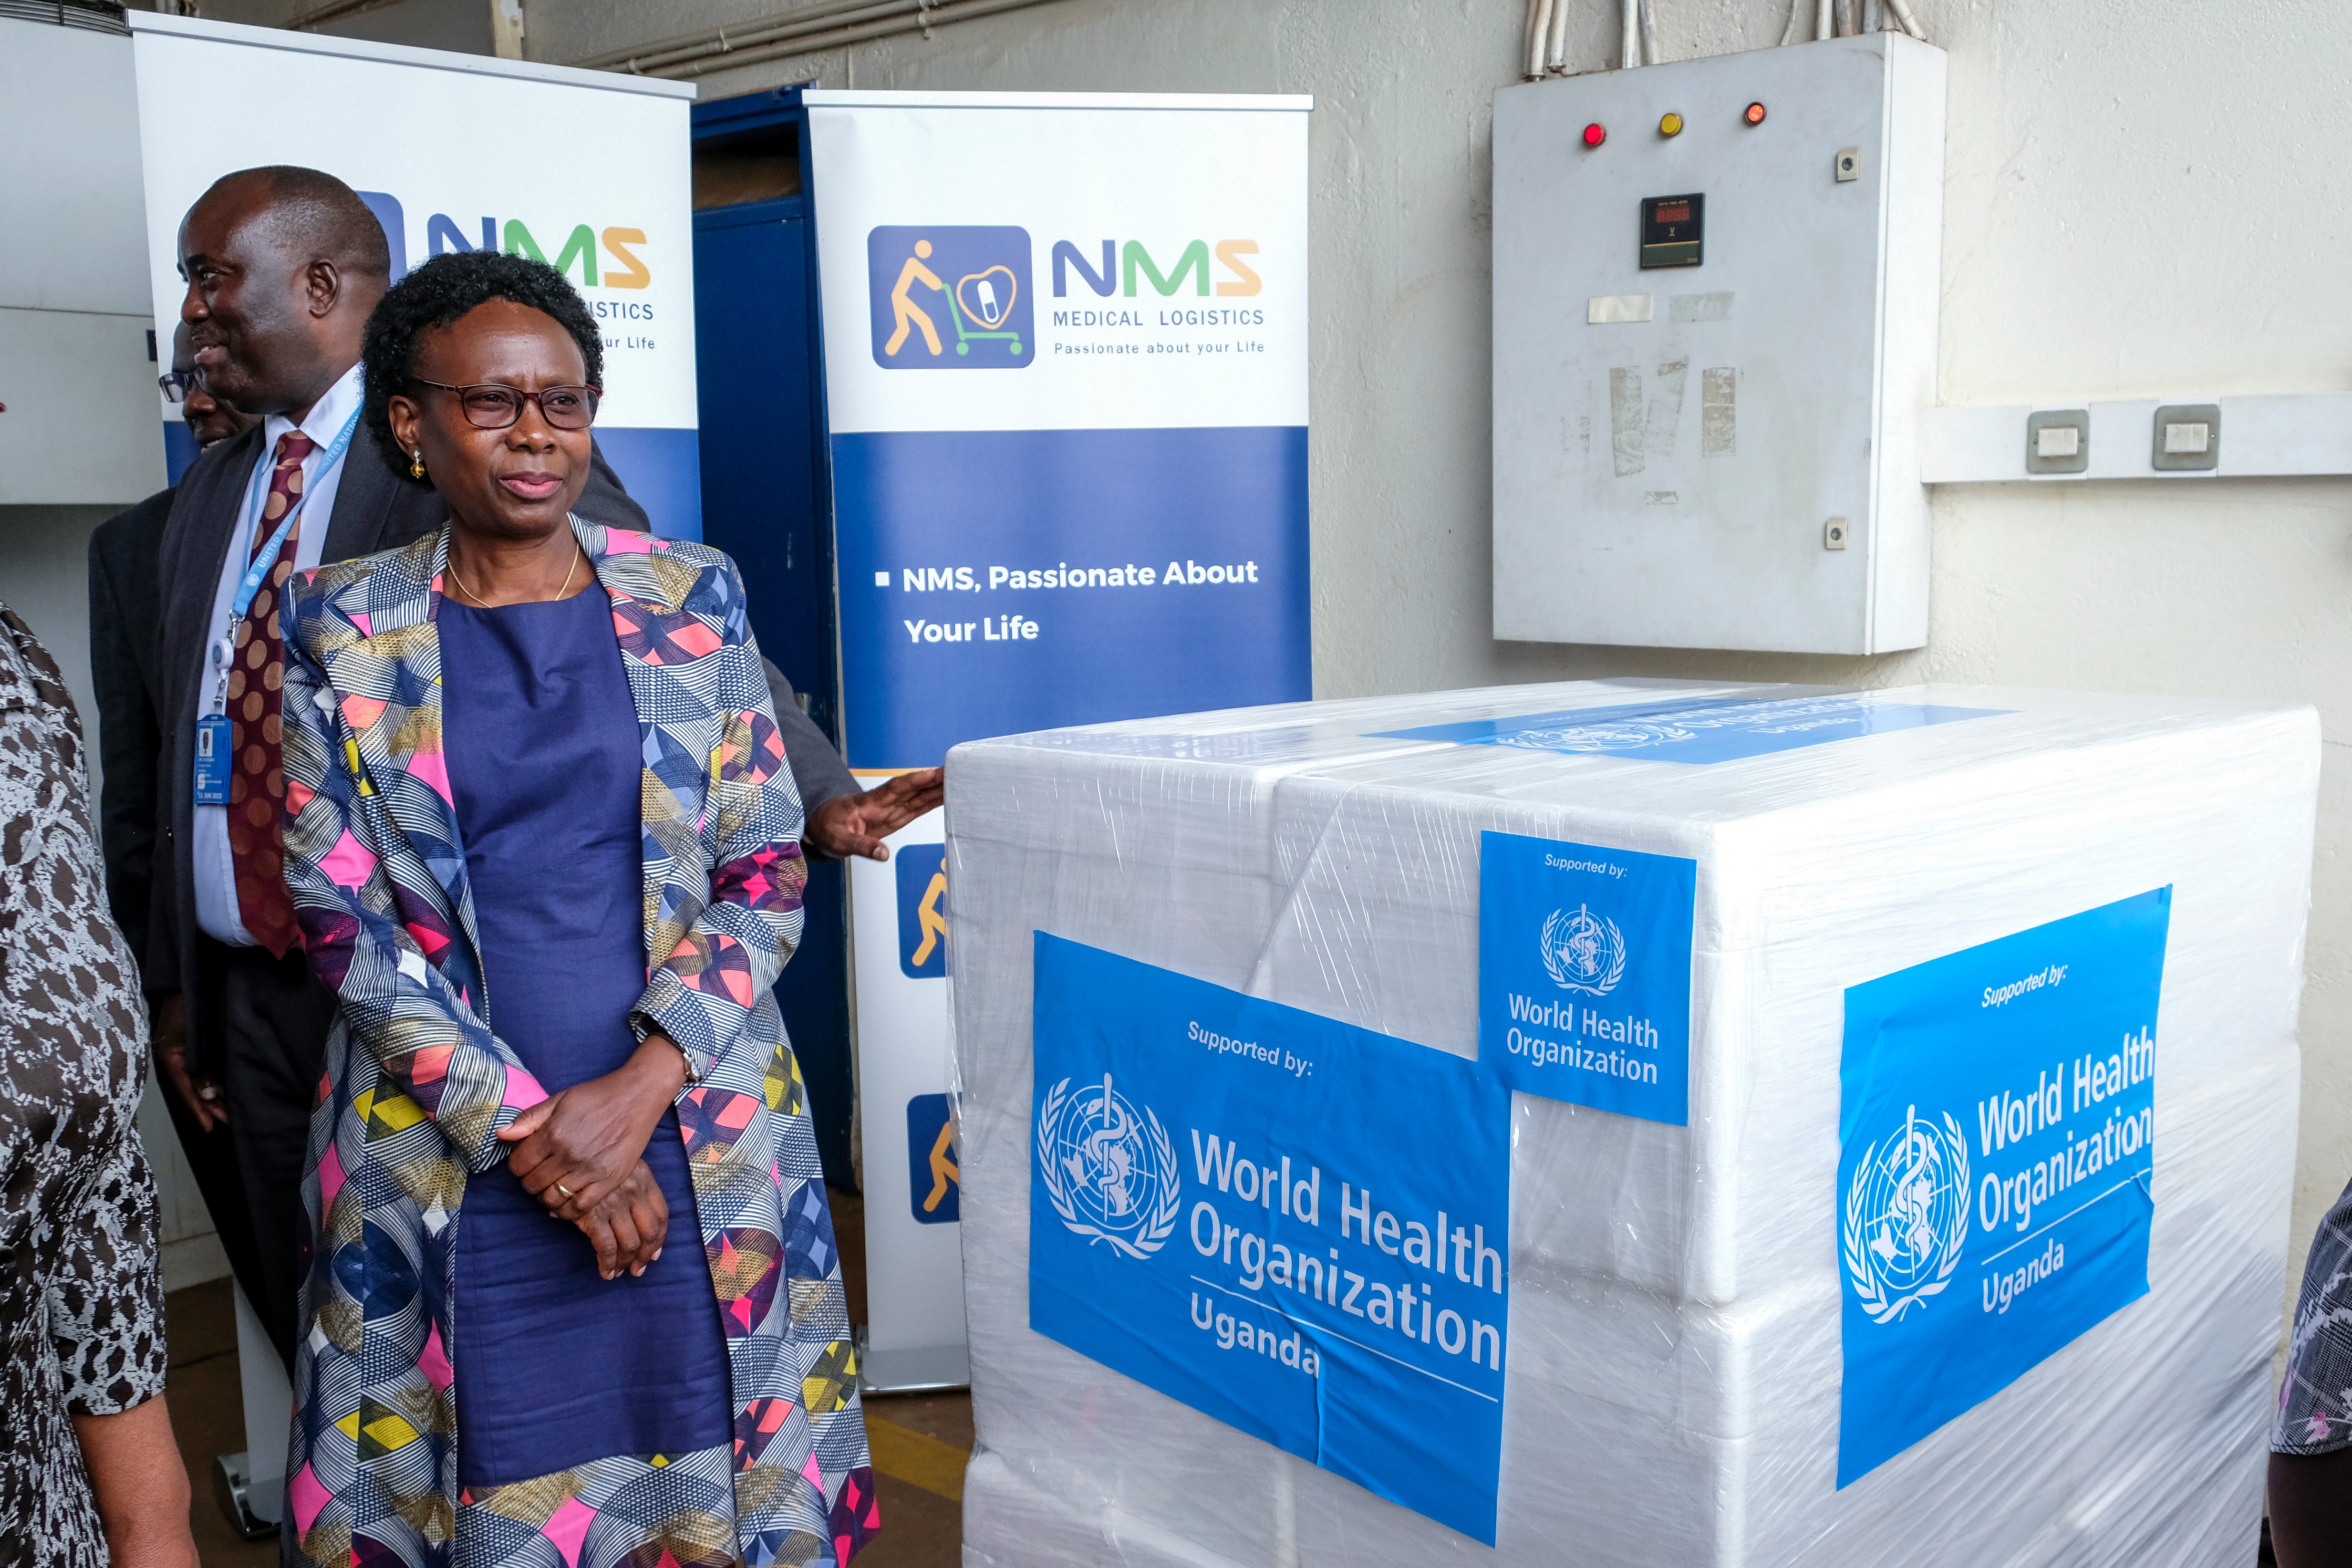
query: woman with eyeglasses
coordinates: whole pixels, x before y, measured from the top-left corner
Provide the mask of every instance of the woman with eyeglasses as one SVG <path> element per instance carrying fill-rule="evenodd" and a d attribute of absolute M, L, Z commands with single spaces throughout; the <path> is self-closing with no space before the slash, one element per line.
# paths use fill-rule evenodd
<path fill-rule="evenodd" d="M 734 565 L 715 550 L 603 527 L 571 511 L 586 478 L 604 362 L 598 324 L 562 275 L 540 262 L 477 251 L 435 258 L 387 292 L 366 328 L 364 422 L 402 473 L 447 504 L 447 527 L 405 548 L 299 576 L 284 614 L 288 876 L 310 964 L 340 999 L 304 1186 L 315 1257 L 303 1291 L 288 1535 L 307 1561 L 506 1563 L 844 1563 L 877 1523 L 839 1270 L 803 1084 L 769 989 L 799 937 L 803 823 Z"/>

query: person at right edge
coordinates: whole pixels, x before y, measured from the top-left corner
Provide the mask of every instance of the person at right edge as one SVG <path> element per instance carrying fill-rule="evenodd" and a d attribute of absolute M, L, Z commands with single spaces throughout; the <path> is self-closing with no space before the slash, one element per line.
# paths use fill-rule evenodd
<path fill-rule="evenodd" d="M 2309 1252 L 2272 1438 L 2268 1479 L 2268 1508 L 2273 1545 L 2280 1568 L 2352 1568 L 2352 1186 L 2348 1186 L 2322 1223 Z"/>

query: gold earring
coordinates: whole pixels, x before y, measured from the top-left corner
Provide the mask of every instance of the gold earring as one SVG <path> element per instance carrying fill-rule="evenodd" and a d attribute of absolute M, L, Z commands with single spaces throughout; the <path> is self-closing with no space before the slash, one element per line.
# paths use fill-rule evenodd
<path fill-rule="evenodd" d="M 421 448 L 412 452 L 412 463 L 409 468 L 409 473 L 412 478 L 421 479 L 425 477 L 426 469 L 422 458 Z"/>

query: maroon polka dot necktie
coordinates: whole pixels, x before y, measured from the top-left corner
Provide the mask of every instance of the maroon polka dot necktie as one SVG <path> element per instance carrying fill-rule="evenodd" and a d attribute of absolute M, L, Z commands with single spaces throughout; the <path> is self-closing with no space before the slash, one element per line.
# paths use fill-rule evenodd
<path fill-rule="evenodd" d="M 283 873 L 281 706 L 284 653 L 277 611 L 296 560 L 301 524 L 298 515 L 236 632 L 234 658 L 226 686 L 232 760 L 227 821 L 239 915 L 247 931 L 277 958 L 300 943 Z M 303 493 L 302 464 L 316 444 L 298 428 L 280 437 L 262 518 L 254 531 L 257 556 Z"/>

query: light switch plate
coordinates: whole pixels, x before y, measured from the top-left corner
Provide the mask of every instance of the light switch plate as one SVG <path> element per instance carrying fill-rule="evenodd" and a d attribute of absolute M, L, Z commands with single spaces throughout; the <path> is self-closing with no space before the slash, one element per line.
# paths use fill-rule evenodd
<path fill-rule="evenodd" d="M 2041 410 L 2028 415 L 2025 435 L 2025 471 L 2029 474 L 2070 474 L 2086 471 L 2089 462 L 2089 414 L 2085 409 Z M 2051 455 L 2044 456 L 2043 430 L 2063 431 L 2071 428 L 2077 433 L 2071 454 L 2057 450 L 2063 441 L 2053 441 Z"/>
<path fill-rule="evenodd" d="M 2220 456 L 2221 414 L 2219 404 L 2161 405 L 2153 416 L 2151 445 L 2151 468 L 2160 471 L 2198 471 L 2217 469 Z M 2197 426 L 2203 426 L 2204 438 L 2200 449 L 2179 449 L 2196 446 L 2191 432 Z M 2174 426 L 2189 427 L 2180 432 L 2183 439 L 2171 439 Z"/>

